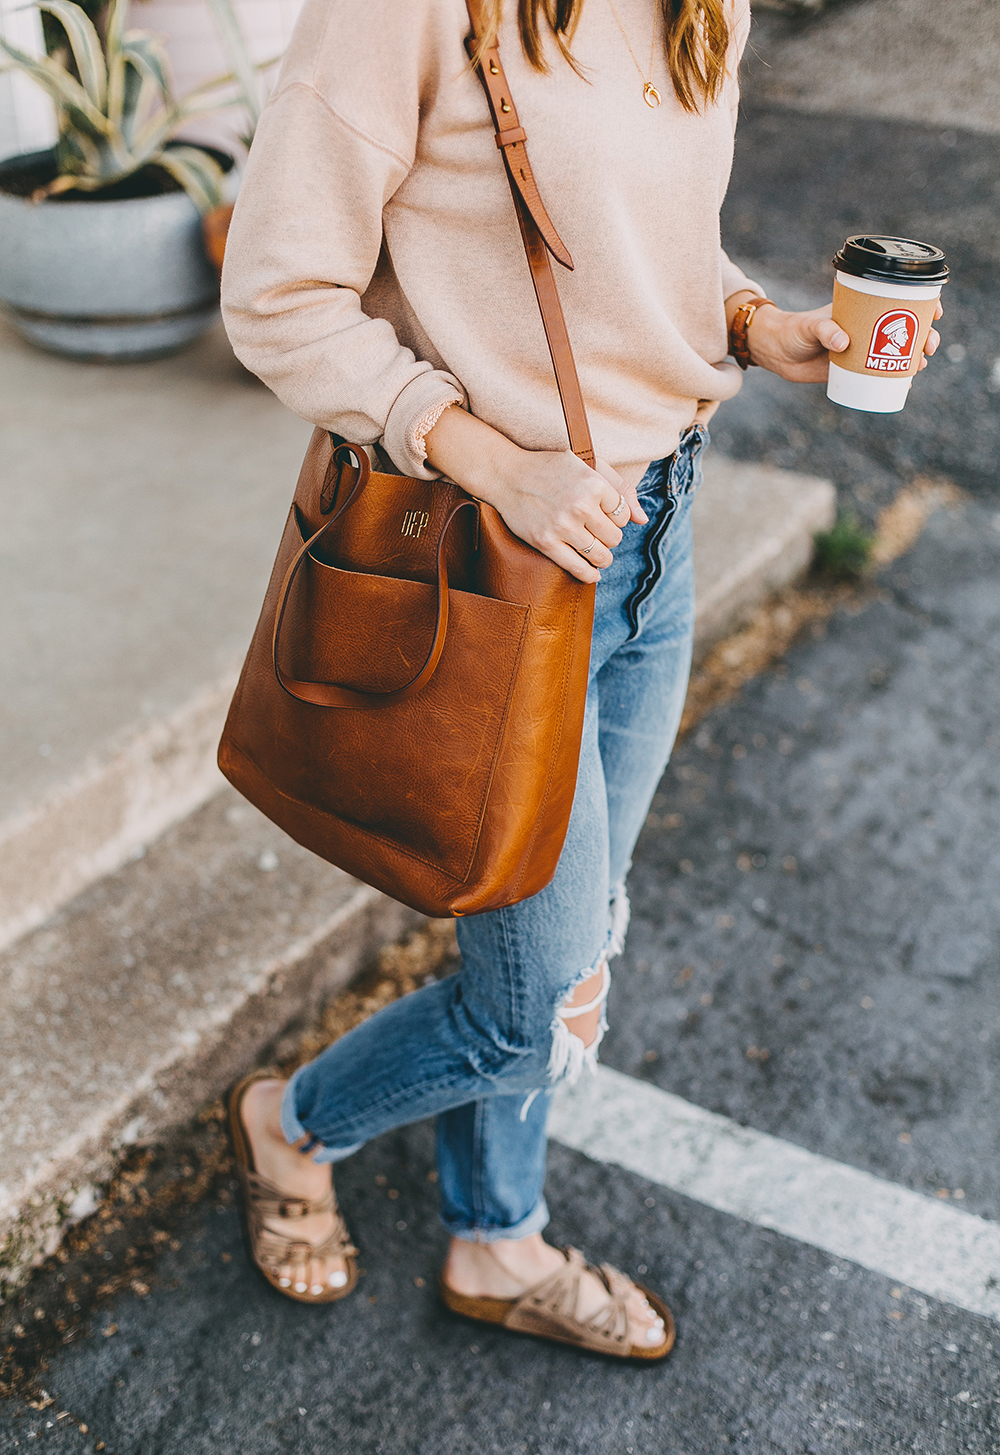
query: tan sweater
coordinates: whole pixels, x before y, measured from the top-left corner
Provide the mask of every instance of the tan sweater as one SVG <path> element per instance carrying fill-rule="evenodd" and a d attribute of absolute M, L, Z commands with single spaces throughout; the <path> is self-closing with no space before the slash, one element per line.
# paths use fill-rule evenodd
<path fill-rule="evenodd" d="M 506 178 L 480 81 L 468 68 L 463 42 L 469 27 L 463 0 L 307 0 L 253 145 L 230 232 L 223 277 L 223 311 L 236 354 L 296 413 L 360 444 L 380 443 L 399 471 L 430 479 L 421 434 L 446 403 L 456 400 L 526 449 L 565 449 L 567 434 Z M 737 392 L 742 376 L 727 356 L 724 299 L 750 283 L 720 248 L 719 213 L 730 173 L 738 93 L 736 70 L 750 25 L 748 0 L 733 0 L 732 76 L 719 103 L 698 116 L 685 113 L 674 96 L 659 43 L 652 77 L 664 100 L 655 111 L 643 102 L 642 80 L 607 0 L 586 0 L 572 52 L 587 70 L 583 80 L 552 50 L 552 74 L 540 75 L 525 60 L 515 25 L 516 0 L 509 0 L 500 46 L 541 194 L 576 268 L 555 270 L 598 454 L 635 482 L 650 460 L 670 454 L 701 399 L 727 399 Z M 645 65 L 658 6 L 648 0 L 614 0 L 636 56 Z"/>

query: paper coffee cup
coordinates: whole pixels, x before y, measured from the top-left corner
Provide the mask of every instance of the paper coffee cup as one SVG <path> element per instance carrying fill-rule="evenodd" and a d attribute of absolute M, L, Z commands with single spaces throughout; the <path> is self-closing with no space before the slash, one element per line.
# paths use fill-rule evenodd
<path fill-rule="evenodd" d="M 832 317 L 849 335 L 852 343 L 844 353 L 831 356 L 827 395 L 833 402 L 854 409 L 885 414 L 903 410 L 913 378 L 917 373 L 940 293 L 949 275 L 942 250 L 914 240 L 883 236 L 857 236 L 849 238 L 834 260 L 836 272 Z"/>

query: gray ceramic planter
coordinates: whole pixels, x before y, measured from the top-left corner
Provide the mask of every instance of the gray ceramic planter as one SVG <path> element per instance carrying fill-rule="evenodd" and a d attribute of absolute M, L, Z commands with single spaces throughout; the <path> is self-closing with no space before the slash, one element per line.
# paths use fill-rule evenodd
<path fill-rule="evenodd" d="M 42 348 L 80 358 L 126 361 L 160 356 L 182 348 L 211 326 L 218 315 L 218 276 L 205 258 L 199 212 L 184 192 L 116 200 L 54 200 L 35 204 L 0 190 L 0 298 L 18 332 Z M 0 188 L 15 169 L 45 160 L 43 153 L 0 163 Z"/>

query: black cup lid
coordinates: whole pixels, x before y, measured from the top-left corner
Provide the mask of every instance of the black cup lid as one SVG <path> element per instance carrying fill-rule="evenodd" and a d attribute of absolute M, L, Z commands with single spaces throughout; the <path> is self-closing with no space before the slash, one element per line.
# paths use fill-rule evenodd
<path fill-rule="evenodd" d="M 946 282 L 950 272 L 945 263 L 945 253 L 939 248 L 911 239 L 878 235 L 857 235 L 849 238 L 833 260 L 836 269 L 872 281 L 889 281 L 917 286 Z"/>

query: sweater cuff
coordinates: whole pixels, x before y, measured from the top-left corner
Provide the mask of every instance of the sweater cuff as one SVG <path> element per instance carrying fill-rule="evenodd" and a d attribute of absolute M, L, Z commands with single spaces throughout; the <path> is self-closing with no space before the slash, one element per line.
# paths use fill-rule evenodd
<path fill-rule="evenodd" d="M 767 295 L 759 283 L 749 279 L 737 265 L 733 263 L 723 249 L 721 252 L 723 297 L 726 301 L 736 293 L 743 291 L 753 292 L 762 297 Z"/>
<path fill-rule="evenodd" d="M 451 404 L 465 405 L 467 397 L 456 379 L 445 371 L 429 371 L 419 375 L 408 383 L 397 397 L 389 412 L 381 442 L 385 451 L 403 475 L 426 480 L 440 479 L 440 472 L 428 468 L 426 461 L 425 437 L 443 412 Z"/>

